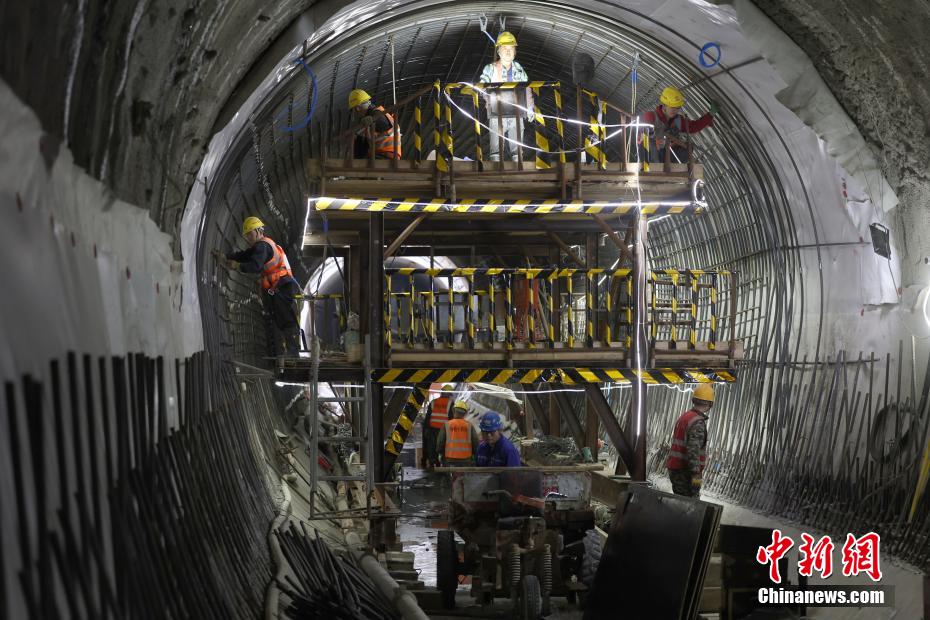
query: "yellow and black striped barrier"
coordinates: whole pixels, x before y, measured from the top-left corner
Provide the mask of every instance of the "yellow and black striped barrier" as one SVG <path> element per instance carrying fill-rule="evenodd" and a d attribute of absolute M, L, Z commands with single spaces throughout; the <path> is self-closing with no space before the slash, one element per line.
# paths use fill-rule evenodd
<path fill-rule="evenodd" d="M 597 162 L 600 169 L 606 169 L 607 160 L 606 151 L 606 127 L 603 119 L 606 115 L 606 102 L 602 102 L 598 94 L 582 88 L 582 93 L 586 95 L 592 107 L 589 117 L 589 122 L 584 139 L 584 151 Z"/>
<path fill-rule="evenodd" d="M 422 97 L 418 97 L 416 106 L 414 110 L 415 131 L 414 138 L 414 161 L 418 163 L 422 161 L 423 156 L 422 147 Z"/>
<path fill-rule="evenodd" d="M 666 368 L 643 370 L 624 368 L 590 368 L 574 367 L 570 368 L 519 369 L 515 368 L 460 368 L 448 369 L 426 368 L 405 368 L 375 369 L 372 373 L 372 381 L 379 383 L 406 383 L 419 384 L 442 383 L 462 383 L 523 384 L 552 383 L 577 384 L 590 383 L 630 383 L 639 380 L 648 385 L 680 385 L 737 381 L 732 370 L 700 368 Z"/>
<path fill-rule="evenodd" d="M 386 468 L 392 465 L 394 460 L 400 453 L 423 403 L 427 399 L 428 390 L 428 386 L 414 386 L 399 416 L 397 423 L 385 443 L 385 464 Z"/>
<path fill-rule="evenodd" d="M 635 214 L 639 209 L 644 216 L 686 214 L 703 214 L 707 208 L 704 204 L 691 201 L 645 202 L 631 201 L 596 201 L 548 199 L 544 200 L 528 199 L 464 199 L 457 201 L 441 198 L 353 198 L 319 197 L 310 200 L 310 208 L 317 211 L 351 211 L 429 213 L 441 212 L 479 214 L 521 213 L 534 214 L 566 213 L 577 214 L 613 214 L 618 215 Z"/>

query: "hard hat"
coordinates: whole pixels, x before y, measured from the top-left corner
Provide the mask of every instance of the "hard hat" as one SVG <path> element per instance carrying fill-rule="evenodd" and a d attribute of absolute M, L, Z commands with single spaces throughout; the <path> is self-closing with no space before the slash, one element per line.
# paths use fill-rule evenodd
<path fill-rule="evenodd" d="M 508 31 L 505 31 L 500 33 L 496 41 L 496 47 L 507 45 L 517 46 L 517 41 L 514 35 Z"/>
<path fill-rule="evenodd" d="M 491 432 L 502 429 L 502 425 L 500 415 L 496 412 L 492 411 L 488 411 L 482 415 L 479 424 L 480 430 L 483 432 Z"/>
<path fill-rule="evenodd" d="M 714 388 L 708 384 L 701 384 L 693 391 L 693 399 L 714 403 Z"/>
<path fill-rule="evenodd" d="M 242 235 L 245 236 L 250 232 L 257 229 L 262 228 L 266 225 L 258 218 L 254 216 L 250 216 L 245 219 L 243 223 L 242 231 Z"/>
<path fill-rule="evenodd" d="M 370 95 L 366 91 L 359 89 L 355 89 L 350 92 L 348 99 L 348 106 L 350 110 L 362 104 L 371 100 Z"/>
<path fill-rule="evenodd" d="M 441 389 L 443 391 L 453 391 L 454 388 L 452 384 L 444 384 Z"/>
<path fill-rule="evenodd" d="M 660 97 L 660 103 L 672 107 L 679 108 L 684 106 L 685 102 L 684 96 L 680 90 L 674 87 L 669 86 L 664 89 Z"/>
<path fill-rule="evenodd" d="M 467 412 L 468 410 L 468 405 L 466 401 L 459 400 L 454 402 L 453 409 L 454 410 L 458 409 Z"/>

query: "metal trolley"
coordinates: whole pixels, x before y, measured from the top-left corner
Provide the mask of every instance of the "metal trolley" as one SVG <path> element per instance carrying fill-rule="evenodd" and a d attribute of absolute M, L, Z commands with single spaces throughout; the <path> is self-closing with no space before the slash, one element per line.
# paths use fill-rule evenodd
<path fill-rule="evenodd" d="M 534 620 L 549 612 L 550 596 L 567 596 L 571 601 L 586 589 L 573 576 L 577 573 L 581 558 L 572 551 L 594 525 L 594 514 L 590 504 L 592 471 L 601 465 L 502 468 L 496 467 L 437 468 L 437 472 L 450 473 L 452 480 L 449 529 L 439 531 L 437 549 L 437 584 L 445 608 L 453 608 L 460 574 L 471 576 L 472 596 L 489 610 L 495 597 L 509 597 L 513 605 L 512 617 L 528 620 Z M 461 549 L 455 540 L 455 532 L 465 541 Z"/>

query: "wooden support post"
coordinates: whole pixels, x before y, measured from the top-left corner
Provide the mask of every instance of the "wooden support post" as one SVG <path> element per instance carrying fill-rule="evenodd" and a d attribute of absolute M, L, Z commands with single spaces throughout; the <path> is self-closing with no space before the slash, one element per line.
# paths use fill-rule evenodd
<path fill-rule="evenodd" d="M 549 410 L 548 415 L 550 436 L 561 437 L 561 419 L 559 412 L 558 404 L 555 399 L 555 394 L 549 394 Z"/>
<path fill-rule="evenodd" d="M 540 395 L 532 394 L 527 393 L 525 401 L 528 419 L 527 424 L 532 428 L 530 416 L 532 414 L 532 421 L 536 423 L 545 435 L 549 435 L 549 424 L 548 413 L 545 402 Z"/>
<path fill-rule="evenodd" d="M 582 386 L 587 396 L 587 403 L 592 408 L 618 453 L 619 457 L 616 470 L 617 473 L 624 473 L 624 468 L 631 471 L 634 459 L 633 449 L 598 384 L 587 383 Z"/>
<path fill-rule="evenodd" d="M 585 431 L 580 422 L 578 415 L 574 408 L 571 400 L 566 392 L 560 390 L 564 389 L 563 384 L 552 384 L 555 391 L 552 394 L 558 408 L 560 416 L 566 423 L 566 425 L 579 450 L 583 447 L 587 445 Z"/>
<path fill-rule="evenodd" d="M 585 447 L 589 448 L 593 458 L 597 461 L 598 448 L 597 443 L 599 436 L 599 424 L 596 411 L 589 399 L 585 399 Z"/>

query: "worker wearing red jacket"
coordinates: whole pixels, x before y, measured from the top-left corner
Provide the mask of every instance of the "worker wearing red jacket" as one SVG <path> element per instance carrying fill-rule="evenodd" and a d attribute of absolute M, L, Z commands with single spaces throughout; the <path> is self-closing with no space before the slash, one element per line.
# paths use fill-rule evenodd
<path fill-rule="evenodd" d="M 688 137 L 714 125 L 714 115 L 717 111 L 717 105 L 712 101 L 710 111 L 697 119 L 692 120 L 680 113 L 685 103 L 685 99 L 681 91 L 674 87 L 666 87 L 660 97 L 660 105 L 653 110 L 643 114 L 641 122 L 652 125 L 652 130 L 646 130 L 649 136 L 644 135 L 641 141 L 641 161 L 650 161 L 650 154 L 657 153 L 658 159 L 651 161 L 666 162 L 666 147 L 672 146 L 669 157 L 671 163 L 688 163 Z"/>
<path fill-rule="evenodd" d="M 674 494 L 699 498 L 706 457 L 707 430 L 706 426 L 707 414 L 714 402 L 714 390 L 711 385 L 701 384 L 693 391 L 692 408 L 682 414 L 676 422 L 666 465 Z"/>

